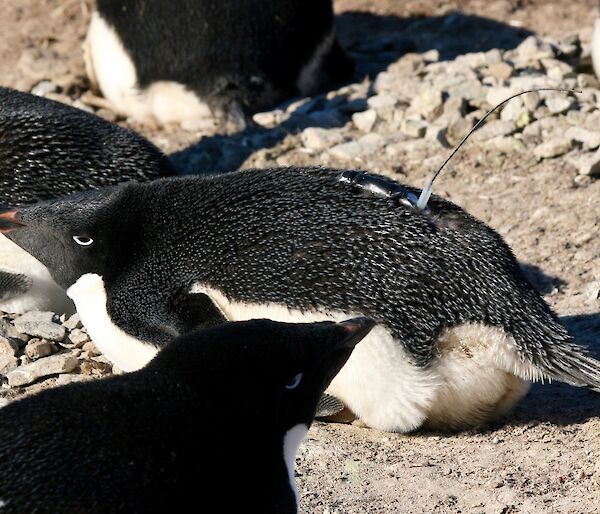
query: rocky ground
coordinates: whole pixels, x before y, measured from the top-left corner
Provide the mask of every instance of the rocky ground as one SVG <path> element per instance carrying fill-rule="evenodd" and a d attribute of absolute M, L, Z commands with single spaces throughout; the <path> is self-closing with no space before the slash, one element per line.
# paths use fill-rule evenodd
<path fill-rule="evenodd" d="M 594 1 L 567 4 L 554 0 L 436 2 L 337 0 L 339 30 L 343 43 L 359 64 L 355 83 L 315 98 L 298 99 L 254 117 L 257 126 L 239 134 L 219 135 L 214 127 L 150 127 L 133 124 L 105 108 L 97 109 L 84 77 L 79 47 L 92 3 L 87 0 L 6 0 L 6 14 L 0 22 L 0 83 L 70 103 L 140 131 L 167 152 L 183 172 L 204 173 L 254 166 L 309 164 L 359 168 L 379 172 L 412 185 L 422 186 L 467 131 L 494 105 L 522 90 L 544 87 L 577 88 L 581 93 L 536 92 L 508 102 L 471 138 L 436 182 L 435 193 L 454 201 L 499 231 L 513 248 L 529 278 L 578 339 L 600 358 L 600 283 L 598 229 L 600 218 L 600 88 L 590 68 L 589 51 Z M 600 513 L 600 394 L 555 384 L 535 387 L 512 414 L 492 426 L 463 434 L 386 434 L 353 426 L 315 424 L 300 452 L 297 471 L 303 511 L 322 514 L 370 512 Z M 75 316 L 68 318 L 50 313 L 28 313 L 21 317 L 3 316 L 0 321 L 0 371 L 5 377 L 0 401 L 7 401 L 45 387 L 111 374 L 111 365 L 99 354 Z M 252 473 L 252 463 L 243 464 Z"/>

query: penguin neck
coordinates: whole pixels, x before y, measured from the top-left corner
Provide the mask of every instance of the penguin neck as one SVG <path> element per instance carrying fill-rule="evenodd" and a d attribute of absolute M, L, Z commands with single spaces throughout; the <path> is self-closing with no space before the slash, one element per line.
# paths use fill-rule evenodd
<path fill-rule="evenodd" d="M 308 431 L 308 426 L 305 424 L 298 424 L 288 430 L 283 439 L 283 449 L 284 459 L 288 474 L 290 487 L 295 498 L 296 504 L 299 507 L 299 499 L 295 476 L 295 460 L 300 445 Z"/>

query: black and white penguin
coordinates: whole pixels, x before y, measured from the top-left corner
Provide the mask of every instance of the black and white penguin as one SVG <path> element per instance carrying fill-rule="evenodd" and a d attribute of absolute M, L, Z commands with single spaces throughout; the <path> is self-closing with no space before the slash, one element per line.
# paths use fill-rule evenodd
<path fill-rule="evenodd" d="M 552 379 L 600 390 L 600 363 L 585 354 L 524 277 L 513 254 L 500 235 L 453 204 L 434 196 L 425 212 L 417 211 L 408 200 L 419 191 L 376 176 L 356 172 L 316 168 L 247 170 L 210 177 L 181 177 L 93 192 L 3 213 L 0 217 L 9 237 L 46 264 L 59 284 L 68 290 L 86 327 L 102 352 L 124 370 L 139 369 L 176 335 L 219 321 L 264 318 L 291 322 L 347 319 L 358 315 L 369 316 L 379 323 L 332 382 L 328 391 L 367 425 L 381 430 L 406 432 L 423 426 L 447 429 L 474 426 L 505 412 L 527 391 L 529 381 Z"/>
<path fill-rule="evenodd" d="M 597 77 L 600 78 L 600 1 L 599 1 L 594 11 L 595 16 L 595 20 L 593 29 L 591 47 L 591 54 L 594 71 Z"/>
<path fill-rule="evenodd" d="M 73 192 L 107 186 L 130 180 L 140 181 L 173 175 L 175 171 L 167 158 L 156 147 L 139 135 L 81 110 L 41 97 L 0 87 L 0 205 L 18 206 L 64 195 Z M 7 312 L 22 312 L 33 309 L 52 310 L 56 312 L 67 312 L 74 308 L 62 289 L 54 281 L 45 267 L 0 234 L 0 310 Z"/>
<path fill-rule="evenodd" d="M 98 0 L 92 17 L 84 47 L 86 70 L 93 86 L 101 92 L 117 111 L 140 121 L 191 123 L 203 118 L 222 117 L 241 127 L 247 114 L 269 107 L 297 95 L 311 95 L 333 85 L 349 81 L 354 74 L 354 65 L 341 48 L 334 33 L 332 0 L 170 0 Z"/>
<path fill-rule="evenodd" d="M 298 502 L 294 471 L 296 453 L 314 418 L 316 406 L 324 390 L 374 323 L 366 317 L 338 323 L 288 324 L 262 320 L 226 324 L 180 337 L 140 371 L 91 382 L 67 385 L 9 404 L 0 411 L 0 460 L 3 469 L 0 484 L 0 512 L 5 514 L 73 512 L 104 513 L 187 512 L 191 511 L 252 512 L 283 514 L 297 512 Z"/>

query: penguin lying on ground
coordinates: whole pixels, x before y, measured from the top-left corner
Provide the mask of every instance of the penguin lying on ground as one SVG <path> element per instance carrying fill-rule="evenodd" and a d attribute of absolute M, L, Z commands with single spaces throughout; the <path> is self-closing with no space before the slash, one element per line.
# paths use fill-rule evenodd
<path fill-rule="evenodd" d="M 389 431 L 409 431 L 423 426 L 447 429 L 475 426 L 509 410 L 526 392 L 529 380 L 553 379 L 600 390 L 600 364 L 581 349 L 524 277 L 512 252 L 497 233 L 450 202 L 433 196 L 427 210 L 420 213 L 408 200 L 419 192 L 381 177 L 355 172 L 316 168 L 285 168 L 243 171 L 208 177 L 180 177 L 87 193 L 0 214 L 0 219 L 10 238 L 47 265 L 57 282 L 66 288 L 92 338 L 104 354 L 125 371 L 140 368 L 176 335 L 219 321 L 264 318 L 294 322 L 344 319 L 361 314 L 379 323 L 333 381 L 328 390 L 368 426 Z"/>
<path fill-rule="evenodd" d="M 354 74 L 354 65 L 339 46 L 333 26 L 332 0 L 180 0 L 98 0 L 84 46 L 84 56 L 87 73 L 93 85 L 103 93 L 117 111 L 143 122 L 147 121 L 188 123 L 215 115 L 225 118 L 239 128 L 244 125 L 244 115 L 269 107 L 297 95 L 311 96 L 329 86 L 349 81 Z"/>
<path fill-rule="evenodd" d="M 226 324 L 184 336 L 174 341 L 142 370 L 129 374 L 47 390 L 9 405 L 0 410 L 0 460 L 3 469 L 0 484 L 0 513 L 33 512 L 139 513 L 144 512 L 252 512 L 285 514 L 297 512 L 297 493 L 294 476 L 295 454 L 313 420 L 320 395 L 351 354 L 355 346 L 374 325 L 367 317 L 338 323 L 286 324 L 262 320 Z"/>
<path fill-rule="evenodd" d="M 22 205 L 79 191 L 111 185 L 130 180 L 145 180 L 173 175 L 175 171 L 167 158 L 152 144 L 132 131 L 124 129 L 86 112 L 51 100 L 5 88 L 0 88 L 0 205 Z M 54 282 L 46 268 L 0 234 L 0 310 L 8 312 L 22 312 L 33 309 L 52 310 L 56 312 L 68 312 L 73 307 L 62 289 Z"/>

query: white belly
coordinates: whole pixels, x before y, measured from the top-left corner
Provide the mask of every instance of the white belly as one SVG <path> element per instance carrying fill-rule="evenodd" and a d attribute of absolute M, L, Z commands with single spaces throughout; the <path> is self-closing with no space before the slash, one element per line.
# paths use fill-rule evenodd
<path fill-rule="evenodd" d="M 25 275 L 32 280 L 32 285 L 26 293 L 0 302 L 0 311 L 15 313 L 21 313 L 31 310 L 42 310 L 55 312 L 60 314 L 73 312 L 73 305 L 67 297 L 65 292 L 52 278 L 47 268 L 37 260 L 3 235 L 0 234 L 0 270 L 12 273 Z"/>
<path fill-rule="evenodd" d="M 414 366 L 399 340 L 395 340 L 387 328 L 379 325 L 357 346 L 346 364 L 331 383 L 327 391 L 341 400 L 368 426 L 385 431 L 409 432 L 425 424 L 437 428 L 461 428 L 477 425 L 505 412 L 527 391 L 527 383 L 512 373 L 535 378 L 533 371 L 518 359 L 510 338 L 500 330 L 476 325 L 465 325 L 449 331 L 440 338 L 439 355 L 428 368 Z M 197 283 L 191 291 L 209 295 L 228 319 L 234 321 L 262 318 L 285 322 L 311 322 L 327 320 L 340 321 L 363 314 L 358 312 L 303 312 L 275 304 L 248 304 L 230 301 L 218 290 Z"/>
<path fill-rule="evenodd" d="M 189 124 L 200 119 L 213 117 L 210 108 L 194 94 L 178 83 L 169 81 L 158 81 L 144 90 L 139 90 L 137 73 L 133 63 L 113 28 L 95 11 L 92 16 L 84 46 L 84 57 L 87 74 L 91 81 L 111 103 L 116 111 L 144 123 L 155 121 L 161 124 L 166 124 L 171 122 Z"/>

